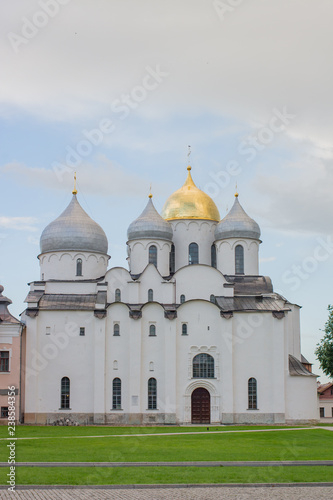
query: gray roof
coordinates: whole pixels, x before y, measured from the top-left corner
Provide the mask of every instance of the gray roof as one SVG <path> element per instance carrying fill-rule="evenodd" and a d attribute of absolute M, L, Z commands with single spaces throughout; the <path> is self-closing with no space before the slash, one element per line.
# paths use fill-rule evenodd
<path fill-rule="evenodd" d="M 39 308 L 42 310 L 94 310 L 97 298 L 97 294 L 87 294 L 83 295 L 79 294 L 72 294 L 68 295 L 64 294 L 46 294 L 42 296 L 39 302 Z"/>
<path fill-rule="evenodd" d="M 220 221 L 215 230 L 215 239 L 218 240 L 229 238 L 236 238 L 240 237 L 243 238 L 260 239 L 260 235 L 261 233 L 259 225 L 251 218 L 247 214 L 239 203 L 238 196 L 236 196 L 234 204 L 229 213 Z"/>
<path fill-rule="evenodd" d="M 141 239 L 149 239 L 153 238 L 166 240 L 171 242 L 173 237 L 173 232 L 171 224 L 159 215 L 155 208 L 151 198 L 150 197 L 144 210 L 139 217 L 130 224 L 127 234 L 128 236 L 128 240 Z"/>
<path fill-rule="evenodd" d="M 96 222 L 91 219 L 78 202 L 75 193 L 70 203 L 61 215 L 47 226 L 42 233 L 40 240 L 40 245 L 41 253 L 56 251 L 82 251 L 95 252 L 107 254 L 108 248 L 108 243 L 107 238 L 103 230 Z"/>
<path fill-rule="evenodd" d="M 234 284 L 234 291 L 235 295 L 253 295 L 273 293 L 273 287 L 272 282 L 270 278 L 266 276 L 257 276 L 235 275 L 224 275 L 227 281 Z"/>
<path fill-rule="evenodd" d="M 13 316 L 12 316 L 8 310 L 8 306 L 13 302 L 10 299 L 2 295 L 3 290 L 4 292 L 4 288 L 1 284 L 0 287 L 0 323 L 5 323 L 20 324 L 20 321 Z"/>
<path fill-rule="evenodd" d="M 290 375 L 295 376 L 311 376 L 316 377 L 316 375 L 310 372 L 303 366 L 302 362 L 293 356 L 289 354 L 289 371 Z"/>
<path fill-rule="evenodd" d="M 286 304 L 285 300 L 276 295 L 272 297 L 264 297 L 260 296 L 256 297 L 250 296 L 221 297 L 215 297 L 216 302 L 218 306 L 221 310 L 226 312 L 249 311 L 265 311 L 269 312 L 278 311 L 290 311 L 290 308 Z"/>

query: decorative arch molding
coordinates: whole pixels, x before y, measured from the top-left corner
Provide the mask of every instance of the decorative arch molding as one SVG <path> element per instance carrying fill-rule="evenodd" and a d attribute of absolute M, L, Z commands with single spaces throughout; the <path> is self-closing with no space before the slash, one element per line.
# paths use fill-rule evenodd
<path fill-rule="evenodd" d="M 175 231 L 180 230 L 182 226 L 188 231 L 192 225 L 198 227 L 199 231 L 201 231 L 203 227 L 207 226 L 209 229 L 213 234 L 217 225 L 217 222 L 213 221 L 203 220 L 197 219 L 199 220 L 191 219 L 183 219 L 179 221 L 170 221 L 172 224 L 174 232 Z"/>
<path fill-rule="evenodd" d="M 140 246 L 143 250 L 147 250 L 151 245 L 153 245 L 157 246 L 159 250 L 163 250 L 163 248 L 167 247 L 168 249 L 171 245 L 171 243 L 166 241 L 151 239 L 140 240 L 134 242 L 131 248 L 131 252 L 133 251 L 135 247 Z"/>
<path fill-rule="evenodd" d="M 208 347 L 206 344 L 201 346 L 191 346 L 190 351 L 188 355 L 188 380 L 192 379 L 192 370 L 193 360 L 196 355 L 201 353 L 205 353 L 211 355 L 214 359 L 214 365 L 215 379 L 220 381 L 220 358 L 219 353 L 216 346 L 212 346 Z M 199 382 L 207 379 L 199 379 L 198 378 Z"/>
<path fill-rule="evenodd" d="M 257 248 L 259 246 L 259 242 L 255 240 L 252 240 L 249 244 L 249 249 L 253 248 L 251 247 L 253 246 Z"/>
<path fill-rule="evenodd" d="M 219 416 L 220 414 L 220 397 L 218 391 L 213 382 L 208 380 L 204 379 L 199 380 L 197 379 L 188 384 L 185 390 L 184 399 L 184 406 L 183 411 L 184 417 L 183 421 L 186 423 L 191 423 L 191 396 L 194 390 L 198 388 L 203 388 L 207 390 L 210 394 L 211 406 L 211 423 L 218 423 L 220 420 Z"/>

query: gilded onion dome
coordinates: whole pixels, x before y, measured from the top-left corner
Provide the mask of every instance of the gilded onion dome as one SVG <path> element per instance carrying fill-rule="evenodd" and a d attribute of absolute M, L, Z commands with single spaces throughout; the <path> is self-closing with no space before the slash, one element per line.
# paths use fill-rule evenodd
<path fill-rule="evenodd" d="M 219 212 L 213 200 L 205 193 L 196 186 L 191 175 L 191 167 L 187 168 L 188 172 L 188 176 L 183 186 L 172 194 L 167 200 L 162 210 L 162 217 L 167 220 L 188 219 L 200 219 L 216 221 L 220 220 Z"/>
<path fill-rule="evenodd" d="M 260 239 L 261 230 L 259 226 L 253 219 L 249 217 L 240 204 L 238 198 L 238 193 L 236 193 L 234 204 L 229 213 L 220 221 L 215 230 L 215 239 L 220 240 L 228 238 L 234 238 L 242 237 L 240 238 Z"/>
<path fill-rule="evenodd" d="M 173 235 L 173 231 L 170 223 L 163 219 L 156 210 L 152 201 L 152 196 L 150 193 L 148 202 L 145 208 L 139 217 L 130 224 L 127 234 L 128 236 L 128 240 L 141 239 L 161 239 L 169 241 L 172 241 Z"/>
<path fill-rule="evenodd" d="M 103 230 L 83 209 L 79 203 L 76 196 L 77 191 L 73 190 L 73 199 L 61 215 L 47 226 L 42 233 L 40 240 L 40 247 L 41 253 L 57 251 L 80 251 L 95 252 L 107 254 L 108 248 L 108 240 Z"/>

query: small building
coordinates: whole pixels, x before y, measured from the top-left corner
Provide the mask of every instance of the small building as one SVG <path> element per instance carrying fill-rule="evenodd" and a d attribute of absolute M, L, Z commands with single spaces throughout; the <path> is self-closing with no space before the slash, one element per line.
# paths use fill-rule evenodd
<path fill-rule="evenodd" d="M 13 302 L 2 294 L 4 287 L 0 285 L 0 411 L 0 424 L 7 425 L 8 419 L 8 412 L 12 405 L 15 407 L 15 422 L 21 421 L 21 357 L 22 349 L 21 344 L 23 325 L 20 321 L 10 314 L 7 307 Z"/>
<path fill-rule="evenodd" d="M 333 418 L 333 382 L 328 383 L 319 385 L 317 389 L 319 400 L 319 414 L 320 418 Z"/>

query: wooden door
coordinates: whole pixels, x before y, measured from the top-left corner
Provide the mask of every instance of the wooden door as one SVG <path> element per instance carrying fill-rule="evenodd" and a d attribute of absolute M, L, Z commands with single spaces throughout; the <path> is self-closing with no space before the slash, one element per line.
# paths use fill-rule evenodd
<path fill-rule="evenodd" d="M 205 424 L 210 423 L 210 393 L 206 389 L 202 388 L 198 388 L 193 391 L 191 398 L 191 409 L 192 423 L 197 424 Z"/>

